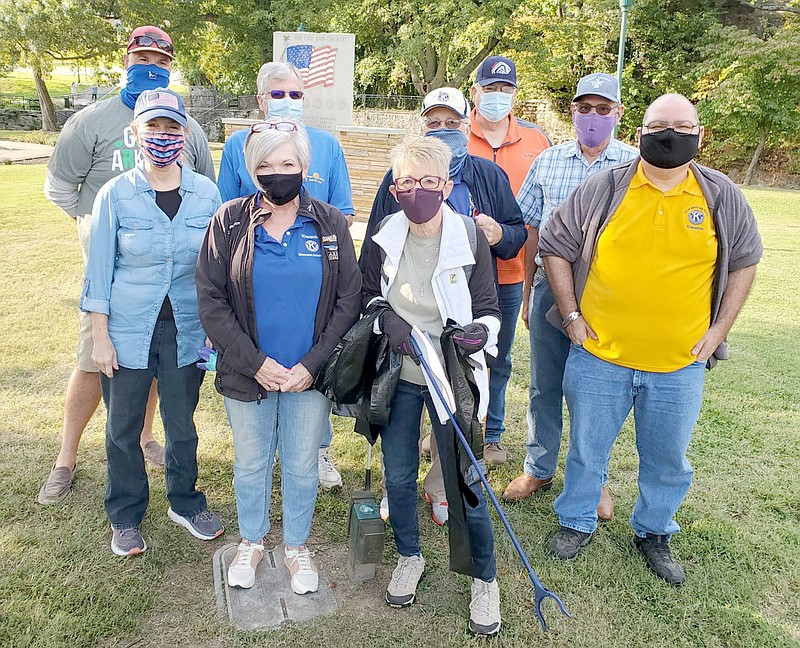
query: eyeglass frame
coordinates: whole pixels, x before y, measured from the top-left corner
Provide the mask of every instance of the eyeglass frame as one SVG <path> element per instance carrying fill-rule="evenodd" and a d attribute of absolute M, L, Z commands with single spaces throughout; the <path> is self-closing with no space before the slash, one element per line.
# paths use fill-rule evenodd
<path fill-rule="evenodd" d="M 429 119 L 423 116 L 422 121 L 428 129 L 436 130 L 442 127 L 446 128 L 450 130 L 455 130 L 459 128 L 467 122 L 467 120 L 460 118 L 449 118 L 445 120 L 436 119 L 434 120 Z M 431 125 L 431 121 L 434 121 L 439 125 L 435 126 Z M 450 127 L 447 123 L 455 123 L 456 125 Z"/>
<path fill-rule="evenodd" d="M 393 186 L 398 193 L 405 193 L 417 188 L 433 191 L 438 191 L 444 188 L 448 180 L 440 176 L 428 175 L 420 178 L 415 178 L 412 176 L 401 176 L 394 179 Z M 436 188 L 430 188 L 422 186 L 422 181 L 429 178 L 434 178 L 438 180 Z M 399 187 L 398 182 L 407 179 L 413 180 L 414 184 L 406 190 Z"/>
<path fill-rule="evenodd" d="M 590 114 L 593 110 L 598 116 L 608 116 L 622 105 L 619 103 L 604 103 L 592 104 L 585 101 L 573 101 L 572 105 L 579 114 L 586 115 Z M 586 106 L 590 108 L 584 112 L 580 108 Z M 607 112 L 601 112 L 599 108 L 603 109 L 608 108 Z"/>
<path fill-rule="evenodd" d="M 698 135 L 702 127 L 699 122 L 693 124 L 687 120 L 676 122 L 669 122 L 657 120 L 648 124 L 642 124 L 641 129 L 649 132 L 650 133 L 660 133 L 665 131 L 671 129 L 677 134 L 690 135 L 695 134 L 693 130 L 697 129 Z M 682 127 L 684 129 L 688 129 L 688 132 L 683 132 L 678 129 Z M 653 124 L 659 125 L 657 128 L 653 128 Z"/>
<path fill-rule="evenodd" d="M 134 45 L 137 47 L 148 47 L 155 45 L 157 49 L 171 55 L 174 55 L 174 47 L 172 43 L 164 39 L 158 38 L 154 38 L 146 34 L 142 34 L 131 38 L 127 46 L 128 51 Z M 142 42 L 143 39 L 146 39 L 150 42 Z"/>
<path fill-rule="evenodd" d="M 513 94 L 519 89 L 512 84 L 505 82 L 496 82 L 482 86 L 479 84 L 475 84 L 480 94 L 499 92 L 506 94 Z"/>
<path fill-rule="evenodd" d="M 288 94 L 290 99 L 295 100 L 299 100 L 303 98 L 305 94 L 303 90 L 286 90 L 274 89 L 260 95 L 267 99 L 283 99 Z"/>
<path fill-rule="evenodd" d="M 293 132 L 298 130 L 297 124 L 293 122 L 281 120 L 282 121 L 262 121 L 252 125 L 250 128 L 250 134 L 266 132 L 270 130 L 276 130 L 280 132 Z M 291 126 L 288 128 L 278 128 L 283 125 Z"/>

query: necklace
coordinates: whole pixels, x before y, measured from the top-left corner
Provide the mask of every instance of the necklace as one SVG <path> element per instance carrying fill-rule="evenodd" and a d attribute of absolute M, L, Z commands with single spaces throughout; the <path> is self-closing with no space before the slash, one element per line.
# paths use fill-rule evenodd
<path fill-rule="evenodd" d="M 427 258 L 420 258 L 417 253 L 417 246 L 410 238 L 408 247 L 411 253 L 411 264 L 414 274 L 417 279 L 419 296 L 423 298 L 426 293 L 426 287 L 420 276 L 418 269 L 418 266 L 427 268 L 431 260 L 438 255 L 439 249 L 439 242 L 436 243 L 432 251 Z"/>

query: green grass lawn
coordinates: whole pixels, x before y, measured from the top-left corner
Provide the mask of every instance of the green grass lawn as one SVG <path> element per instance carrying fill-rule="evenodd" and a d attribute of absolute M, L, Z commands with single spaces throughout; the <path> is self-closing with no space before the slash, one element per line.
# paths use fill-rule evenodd
<path fill-rule="evenodd" d="M 530 582 L 497 519 L 495 527 L 504 620 L 501 636 L 488 644 L 466 634 L 469 580 L 448 572 L 446 531 L 431 523 L 425 504 L 420 505 L 423 550 L 430 569 L 412 609 L 389 610 L 381 600 L 396 557 L 389 545 L 375 581 L 354 588 L 345 571 L 347 495 L 362 483 L 365 445 L 348 420 L 337 420 L 333 451 L 346 483 L 342 492 L 320 494 L 312 541 L 318 563 L 336 584 L 338 613 L 309 626 L 290 626 L 271 633 L 234 633 L 215 610 L 211 557 L 220 544 L 238 540 L 231 476 L 232 444 L 220 398 L 206 380 L 198 410 L 200 486 L 228 528 L 222 541 L 201 544 L 167 519 L 163 472 L 150 470 L 151 504 L 142 527 L 150 549 L 138 559 L 117 559 L 109 549 L 110 530 L 102 505 L 105 482 L 104 413 L 101 409 L 90 424 L 82 441 L 74 492 L 59 506 L 45 508 L 36 503 L 36 494 L 57 453 L 66 382 L 74 362 L 81 266 L 74 223 L 43 198 L 44 165 L 0 167 L 0 278 L 5 307 L 0 311 L 0 440 L 0 646 L 332 646 L 531 647 L 614 646 L 771 647 L 800 645 L 800 352 L 800 292 L 795 287 L 800 268 L 800 192 L 754 189 L 746 191 L 760 220 L 766 250 L 753 293 L 731 336 L 731 360 L 708 375 L 704 406 L 690 450 L 696 481 L 677 516 L 683 530 L 672 543 L 689 576 L 685 586 L 675 589 L 653 578 L 629 544 L 631 533 L 627 521 L 636 493 L 636 459 L 631 426 L 627 423 L 613 452 L 609 484 L 617 506 L 616 519 L 603 527 L 578 561 L 563 564 L 548 557 L 543 545 L 557 524 L 551 503 L 561 489 L 561 469 L 552 491 L 506 510 L 541 579 L 563 598 L 573 616 L 567 620 L 546 604 L 550 633 L 543 636 L 534 617 Z M 508 402 L 508 465 L 489 474 L 496 492 L 519 473 L 523 456 L 528 378 L 528 341 L 520 325 Z M 280 511 L 278 496 L 272 508 L 277 521 Z"/>

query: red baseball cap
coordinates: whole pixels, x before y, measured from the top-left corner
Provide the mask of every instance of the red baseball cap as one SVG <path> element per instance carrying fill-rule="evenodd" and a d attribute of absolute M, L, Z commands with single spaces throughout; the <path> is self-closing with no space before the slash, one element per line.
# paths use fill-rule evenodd
<path fill-rule="evenodd" d="M 127 47 L 127 53 L 131 53 L 141 51 L 152 51 L 162 53 L 174 59 L 174 51 L 171 37 L 166 32 L 159 28 L 154 26 L 142 26 L 133 30 L 130 35 Z"/>

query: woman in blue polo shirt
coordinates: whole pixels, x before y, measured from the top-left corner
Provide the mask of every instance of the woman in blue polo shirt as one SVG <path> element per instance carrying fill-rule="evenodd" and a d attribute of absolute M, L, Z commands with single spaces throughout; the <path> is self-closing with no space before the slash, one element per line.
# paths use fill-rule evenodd
<path fill-rule="evenodd" d="M 188 130 L 184 104 L 180 96 L 164 89 L 143 92 L 135 104 L 132 128 L 141 158 L 136 168 L 108 182 L 99 192 L 93 207 L 89 253 L 81 309 L 92 313 L 93 335 L 92 359 L 99 371 L 103 397 L 107 408 L 106 443 L 109 474 L 104 506 L 112 525 L 111 550 L 121 556 L 140 554 L 148 547 L 138 528 L 148 506 L 149 493 L 143 455 L 139 442 L 151 383 L 156 377 L 166 438 L 165 469 L 169 517 L 199 539 L 210 540 L 224 532 L 218 517 L 208 511 L 204 494 L 197 490 L 197 436 L 193 418 L 204 373 L 196 367 L 197 349 L 203 346 L 205 335 L 199 320 L 193 270 L 208 223 L 221 201 L 214 182 L 178 163 Z"/>
<path fill-rule="evenodd" d="M 263 551 L 263 538 L 268 532 L 275 449 L 280 454 L 285 562 L 290 572 L 293 592 L 303 594 L 318 590 L 318 574 L 306 543 L 310 531 L 318 486 L 318 450 L 331 403 L 312 387 L 314 376 L 359 315 L 361 278 L 345 218 L 337 208 L 309 196 L 301 187 L 312 156 L 305 128 L 297 121 L 274 119 L 254 125 L 245 142 L 244 163 L 259 193 L 226 202 L 214 216 L 198 261 L 196 277 L 201 321 L 218 354 L 216 387 L 223 397 L 233 434 L 235 454 L 234 485 L 242 541 L 228 571 L 228 585 L 251 588 Z"/>

